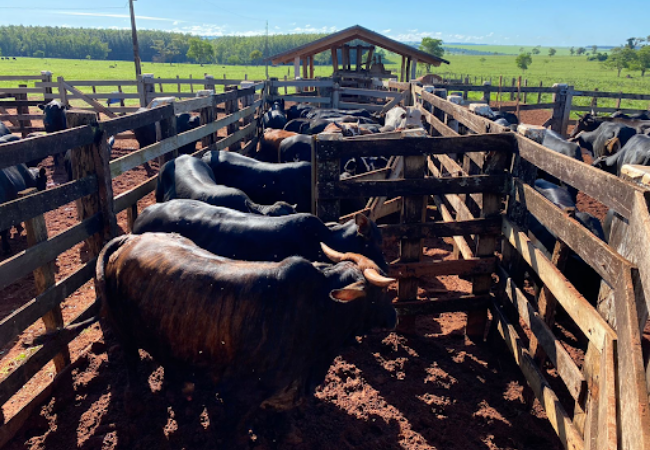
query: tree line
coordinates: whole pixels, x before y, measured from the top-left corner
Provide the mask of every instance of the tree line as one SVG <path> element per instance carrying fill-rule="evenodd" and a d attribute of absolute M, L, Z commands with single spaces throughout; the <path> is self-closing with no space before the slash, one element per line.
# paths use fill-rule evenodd
<path fill-rule="evenodd" d="M 266 55 L 274 55 L 323 37 L 325 34 L 292 34 L 268 36 L 268 49 L 266 36 L 253 36 L 249 37 L 229 36 L 205 39 L 188 34 L 151 30 L 139 30 L 138 35 L 141 60 L 150 62 L 181 63 L 191 62 L 227 64 L 262 64 Z M 130 30 L 122 30 L 29 26 L 0 26 L 0 56 L 106 60 L 133 60 L 133 50 Z M 315 64 L 328 64 L 331 57 L 325 53 L 315 57 Z"/>

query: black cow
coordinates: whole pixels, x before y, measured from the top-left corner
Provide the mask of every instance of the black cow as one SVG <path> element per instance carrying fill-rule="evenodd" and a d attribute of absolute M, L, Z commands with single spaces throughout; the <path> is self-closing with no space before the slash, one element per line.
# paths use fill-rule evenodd
<path fill-rule="evenodd" d="M 308 134 L 302 131 L 309 127 L 311 120 L 303 118 L 296 118 L 288 121 L 284 128 L 285 131 L 289 131 L 301 134 Z"/>
<path fill-rule="evenodd" d="M 177 199 L 190 199 L 199 200 L 217 206 L 222 206 L 240 211 L 272 216 L 277 216 L 291 214 L 296 212 L 294 207 L 285 202 L 277 202 L 272 205 L 260 205 L 255 203 L 241 190 L 216 184 L 211 168 L 206 163 L 197 158 L 187 155 L 182 155 L 177 158 L 164 164 L 161 168 L 156 189 L 156 202 L 162 202 Z"/>
<path fill-rule="evenodd" d="M 278 201 L 284 201 L 290 204 L 295 204 L 297 212 L 311 212 L 311 164 L 307 162 L 277 163 L 266 163 L 231 152 L 217 151 L 206 152 L 202 159 L 210 166 L 218 184 L 232 187 L 242 190 L 253 201 L 260 204 L 272 204 Z"/>
<path fill-rule="evenodd" d="M 0 170 L 0 204 L 2 204 L 18 198 L 18 193 L 26 189 L 35 187 L 40 191 L 45 190 L 47 183 L 46 171 L 45 168 L 29 168 L 24 164 L 9 167 Z M 9 234 L 9 229 L 0 230 L 0 235 L 2 238 L 2 248 L 5 254 L 11 253 L 11 248 L 8 240 Z"/>
<path fill-rule="evenodd" d="M 650 120 L 650 116 L 647 111 L 640 113 L 629 115 L 620 111 L 616 111 L 610 116 L 613 118 L 619 118 L 629 120 Z"/>
<path fill-rule="evenodd" d="M 11 134 L 10 130 L 0 121 L 0 137 Z"/>
<path fill-rule="evenodd" d="M 279 147 L 280 157 L 280 162 L 311 161 L 311 144 L 312 138 L 307 135 L 298 134 L 283 140 Z"/>
<path fill-rule="evenodd" d="M 264 114 L 262 119 L 264 128 L 283 129 L 287 122 L 287 117 L 284 113 L 284 100 L 277 100 L 272 103 L 271 109 Z"/>
<path fill-rule="evenodd" d="M 612 122 L 604 122 L 595 131 L 584 131 L 577 136 L 574 141 L 578 143 L 581 147 L 591 151 L 595 158 L 612 155 L 622 148 L 632 136 L 636 135 L 636 129 L 620 123 Z"/>
<path fill-rule="evenodd" d="M 152 145 L 157 141 L 156 136 L 156 130 L 155 123 L 151 123 L 144 126 L 133 130 L 135 137 L 139 144 L 139 148 L 143 148 Z M 178 134 L 197 128 L 201 125 L 199 116 L 192 117 L 189 113 L 183 113 L 176 116 L 176 130 Z M 179 154 L 192 154 L 196 149 L 196 141 L 179 148 Z M 149 108 L 140 108 L 137 112 L 147 111 Z"/>
<path fill-rule="evenodd" d="M 58 100 L 53 100 L 46 104 L 41 104 L 37 106 L 43 111 L 43 123 L 46 133 L 52 133 L 64 130 L 67 128 L 66 113 L 70 106 L 61 104 Z M 56 165 L 60 164 L 62 155 L 57 153 L 54 157 L 54 162 Z"/>
<path fill-rule="evenodd" d="M 577 160 L 583 162 L 582 152 L 579 145 L 573 142 L 569 142 L 557 133 L 551 130 L 546 130 L 542 143 L 542 145 L 556 152 Z M 555 184 L 565 185 L 562 181 L 543 171 L 538 171 L 538 176 L 547 180 Z M 575 202 L 577 196 L 578 190 L 571 186 L 567 185 L 565 186 Z"/>
<path fill-rule="evenodd" d="M 242 421 L 261 406 L 280 411 L 291 409 L 322 383 L 334 357 L 339 354 L 341 345 L 374 328 L 393 328 L 396 323 L 396 313 L 383 288 L 395 280 L 381 276 L 378 266 L 362 255 L 340 253 L 327 249 L 336 265 L 313 263 L 301 257 L 292 257 L 279 262 L 259 262 L 235 261 L 212 254 L 182 236 L 159 233 L 120 236 L 109 242 L 98 257 L 96 276 L 104 310 L 124 352 L 128 375 L 127 392 L 132 394 L 140 360 L 138 349 L 142 348 L 164 367 L 166 381 L 169 374 L 181 381 L 189 379 L 209 383 L 215 387 L 228 410 L 228 427 L 245 432 Z"/>
<path fill-rule="evenodd" d="M 593 166 L 613 174 L 620 176 L 622 167 L 626 164 L 650 166 L 650 136 L 638 134 L 632 137 L 619 152 L 611 156 L 598 158 L 593 162 Z"/>
<path fill-rule="evenodd" d="M 312 105 L 304 103 L 300 103 L 290 107 L 286 112 L 287 120 L 290 121 L 294 119 L 300 118 L 304 118 L 311 110 L 316 109 Z"/>
<path fill-rule="evenodd" d="M 587 300 L 594 304 L 597 300 L 600 283 L 600 277 L 597 272 L 575 253 L 571 252 L 563 272 L 566 277 Z M 537 180 L 534 188 L 561 209 L 575 208 L 575 204 L 565 189 L 544 180 Z M 549 254 L 553 252 L 557 238 L 554 234 L 539 222 L 534 216 L 530 214 L 528 223 L 530 231 Z M 575 212 L 575 220 L 590 231 L 601 240 L 605 241 L 606 237 L 600 221 L 590 214 L 585 212 Z"/>
<path fill-rule="evenodd" d="M 372 115 L 369 111 L 361 109 L 357 110 L 324 109 L 315 109 L 306 114 L 306 118 L 313 119 L 339 119 L 346 116 L 351 116 L 355 118 L 364 118 L 371 119 Z"/>
<path fill-rule="evenodd" d="M 291 256 L 301 256 L 311 261 L 329 261 L 319 245 L 320 241 L 343 252 L 360 253 L 376 262 L 384 270 L 388 269 L 381 251 L 381 234 L 375 223 L 362 214 L 344 224 L 332 223 L 324 224 L 317 216 L 302 213 L 279 217 L 268 217 L 236 211 L 227 208 L 217 207 L 193 200 L 174 200 L 164 203 L 153 205 L 145 209 L 135 222 L 133 233 L 138 234 L 153 232 L 177 233 L 191 240 L 199 246 L 217 255 L 239 260 L 256 261 L 279 261 Z"/>
<path fill-rule="evenodd" d="M 637 133 L 645 133 L 650 127 L 650 120 L 642 118 L 648 115 L 644 113 L 637 115 L 639 117 L 627 116 L 624 114 L 613 114 L 611 117 L 607 116 L 597 116 L 593 113 L 588 113 L 583 116 L 579 116 L 578 121 L 569 137 L 571 139 L 575 138 L 583 131 L 593 131 L 599 128 L 604 123 L 618 123 L 635 129 Z"/>

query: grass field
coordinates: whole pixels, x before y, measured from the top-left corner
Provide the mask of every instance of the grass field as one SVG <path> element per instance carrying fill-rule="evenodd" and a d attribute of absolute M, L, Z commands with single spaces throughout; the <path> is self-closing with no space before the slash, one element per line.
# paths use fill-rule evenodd
<path fill-rule="evenodd" d="M 528 80 L 529 86 L 539 86 L 540 81 L 545 86 L 550 86 L 554 83 L 567 83 L 574 86 L 578 89 L 650 94 L 650 76 L 642 78 L 639 72 L 624 71 L 619 79 L 614 71 L 603 68 L 599 62 L 588 62 L 584 56 L 563 56 L 533 55 L 533 62 L 527 71 L 523 72 L 515 66 L 515 55 L 495 55 L 481 56 L 459 55 L 445 55 L 451 64 L 432 69 L 435 72 L 470 76 L 472 83 L 475 77 L 487 79 L 491 77 L 493 85 L 498 85 L 500 76 L 504 77 L 504 84 L 510 85 L 513 77 L 521 76 Z M 38 75 L 42 69 L 51 71 L 55 80 L 57 76 L 62 76 L 67 80 L 105 80 L 134 79 L 134 66 L 131 62 L 120 61 L 60 60 L 54 59 L 20 58 L 16 60 L 0 60 L 0 73 L 4 75 Z M 156 77 L 175 78 L 178 74 L 182 79 L 191 77 L 201 79 L 207 73 L 217 78 L 244 79 L 245 73 L 249 80 L 261 80 L 265 78 L 265 68 L 261 66 L 242 66 L 179 64 L 174 65 L 144 62 L 143 73 L 153 73 Z M 293 66 L 269 67 L 269 75 L 283 79 L 285 75 L 292 76 Z M 647 102 L 629 101 L 623 100 L 622 108 L 648 108 Z M 331 76 L 331 66 L 315 66 L 315 76 Z M 0 82 L 0 87 L 15 87 L 19 82 Z M 614 106 L 614 101 L 600 100 L 599 106 Z M 397 74 L 399 66 L 391 63 L 386 67 Z M 576 99 L 575 104 L 588 104 L 589 99 Z M 115 87 L 107 87 L 100 90 L 106 92 L 114 91 Z M 184 85 L 181 90 L 189 92 L 189 85 Z M 135 88 L 125 88 L 125 92 L 135 92 Z M 425 67 L 419 66 L 419 72 L 424 73 Z M 543 98 L 544 103 L 551 98 Z"/>

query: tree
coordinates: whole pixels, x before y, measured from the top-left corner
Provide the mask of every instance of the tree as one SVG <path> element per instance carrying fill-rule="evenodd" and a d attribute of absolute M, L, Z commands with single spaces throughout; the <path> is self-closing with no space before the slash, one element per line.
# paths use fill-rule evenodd
<path fill-rule="evenodd" d="M 33 55 L 36 58 L 44 58 L 45 56 L 45 52 L 42 50 L 38 50 L 34 52 Z"/>
<path fill-rule="evenodd" d="M 209 42 L 199 38 L 191 38 L 189 41 L 189 48 L 186 54 L 187 58 L 191 59 L 200 64 L 212 62 L 214 59 L 214 48 Z"/>
<path fill-rule="evenodd" d="M 263 55 L 261 51 L 257 49 L 252 51 L 251 50 L 250 56 L 249 54 L 250 59 L 253 64 L 258 63 L 259 65 L 259 61 L 262 59 Z"/>
<path fill-rule="evenodd" d="M 556 54 L 556 49 L 552 48 L 551 47 L 548 51 L 549 56 L 552 57 Z"/>
<path fill-rule="evenodd" d="M 577 51 L 576 49 L 576 54 L 579 55 L 581 55 L 585 53 L 586 51 L 587 50 L 583 47 L 578 47 Z"/>
<path fill-rule="evenodd" d="M 642 78 L 644 77 L 646 70 L 650 68 L 650 45 L 645 45 L 636 51 L 636 59 L 631 66 L 633 69 L 640 70 Z"/>
<path fill-rule="evenodd" d="M 434 39 L 429 37 L 424 37 L 419 47 L 419 50 L 423 51 L 432 55 L 433 56 L 440 58 L 444 55 L 444 50 L 442 47 L 442 40 L 438 39 Z"/>
<path fill-rule="evenodd" d="M 630 65 L 634 63 L 637 58 L 636 52 L 632 49 L 624 47 L 619 47 L 611 50 L 608 58 L 603 64 L 604 67 L 618 70 L 617 71 L 617 76 L 620 77 L 621 71 L 630 67 Z"/>
<path fill-rule="evenodd" d="M 238 65 L 240 62 L 240 60 L 238 56 L 236 55 L 232 55 L 227 58 L 227 63 L 230 65 Z"/>
<path fill-rule="evenodd" d="M 532 64 L 532 57 L 530 53 L 522 53 L 516 57 L 516 64 L 518 68 L 522 69 L 522 71 L 523 71 L 527 70 L 529 65 Z"/>
<path fill-rule="evenodd" d="M 596 54 L 598 49 L 597 45 L 592 45 L 591 47 L 593 55 L 594 54 Z"/>
<path fill-rule="evenodd" d="M 540 54 L 540 49 L 537 47 L 536 47 L 532 49 L 532 54 L 536 55 Z"/>
<path fill-rule="evenodd" d="M 483 57 L 478 60 L 482 63 L 480 64 L 484 64 L 486 61 L 486 59 L 487 58 Z"/>
<path fill-rule="evenodd" d="M 626 48 L 631 49 L 635 49 L 636 47 L 639 43 L 644 41 L 644 39 L 642 38 L 631 37 L 625 40 L 627 41 L 626 45 Z"/>
<path fill-rule="evenodd" d="M 573 56 L 575 53 L 575 49 L 576 48 L 572 47 L 571 46 L 570 51 L 571 56 Z"/>

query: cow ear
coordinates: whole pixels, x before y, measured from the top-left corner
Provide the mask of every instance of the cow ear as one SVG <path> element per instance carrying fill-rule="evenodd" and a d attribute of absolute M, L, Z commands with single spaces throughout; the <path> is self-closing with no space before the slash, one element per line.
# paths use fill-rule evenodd
<path fill-rule="evenodd" d="M 39 104 L 38 107 L 40 110 L 44 110 L 45 109 L 45 105 L 43 104 Z"/>
<path fill-rule="evenodd" d="M 360 213 L 355 216 L 355 222 L 358 228 L 357 233 L 362 236 L 367 238 L 370 236 L 372 228 L 371 226 L 370 219 L 363 214 Z"/>
<path fill-rule="evenodd" d="M 38 175 L 40 177 L 45 177 L 46 175 L 46 169 L 43 167 L 42 166 L 39 170 Z"/>
<path fill-rule="evenodd" d="M 362 280 L 349 285 L 341 289 L 337 289 L 330 291 L 330 298 L 335 301 L 343 303 L 347 303 L 366 296 L 365 287 L 365 282 Z"/>

